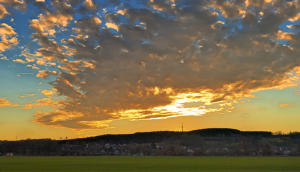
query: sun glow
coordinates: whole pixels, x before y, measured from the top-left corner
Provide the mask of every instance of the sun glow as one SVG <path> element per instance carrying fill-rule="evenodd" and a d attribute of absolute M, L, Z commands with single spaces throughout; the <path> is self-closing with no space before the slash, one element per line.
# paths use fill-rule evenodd
<path fill-rule="evenodd" d="M 200 92 L 192 92 L 180 93 L 176 95 L 169 97 L 173 100 L 170 104 L 147 109 L 135 109 L 123 111 L 118 113 L 120 115 L 124 118 L 134 120 L 140 120 L 161 119 L 183 116 L 200 116 L 206 114 L 210 112 L 214 112 L 226 110 L 230 110 L 232 107 L 232 103 L 227 100 L 221 100 L 213 103 L 213 101 L 217 95 L 208 91 L 202 91 Z"/>

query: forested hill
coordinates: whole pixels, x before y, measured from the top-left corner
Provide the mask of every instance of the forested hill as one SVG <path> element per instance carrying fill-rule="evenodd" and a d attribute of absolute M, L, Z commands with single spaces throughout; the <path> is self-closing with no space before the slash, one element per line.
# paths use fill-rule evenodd
<path fill-rule="evenodd" d="M 186 136 L 194 136 L 192 135 L 205 136 L 211 137 L 220 136 L 249 136 L 266 137 L 270 137 L 275 136 L 271 133 L 273 132 L 265 131 L 241 131 L 236 129 L 224 128 L 210 128 L 206 129 L 203 129 L 195 130 L 184 132 L 166 131 L 144 132 L 140 132 L 132 134 L 123 134 L 111 135 L 111 134 L 92 137 L 75 139 L 67 140 L 63 140 L 60 142 L 93 142 L 97 141 L 115 143 L 126 143 L 133 142 L 140 143 L 159 142 L 166 139 L 170 138 Z"/>
<path fill-rule="evenodd" d="M 143 132 L 131 134 L 105 135 L 83 138 L 64 140 L 38 139 L 31 139 L 15 141 L 0 141 L 0 156 L 3 155 L 9 156 L 13 155 L 36 156 L 58 156 L 56 155 L 65 156 L 110 155 L 143 156 L 141 155 L 162 156 L 185 155 L 202 156 L 211 155 L 234 156 L 284 156 L 290 155 L 293 156 L 300 156 L 300 133 L 280 134 L 275 134 L 265 131 L 242 131 L 234 129 L 222 128 L 210 128 L 183 132 L 166 131 L 148 132 Z"/>
<path fill-rule="evenodd" d="M 141 143 L 158 142 L 162 140 L 165 140 L 169 138 L 179 138 L 183 136 L 195 136 L 216 137 L 220 137 L 224 136 L 233 137 L 241 137 L 239 136 L 248 137 L 300 137 L 300 132 L 296 132 L 288 134 L 274 134 L 269 131 L 241 131 L 236 129 L 226 128 L 206 128 L 208 129 L 203 129 L 188 131 L 180 132 L 182 131 L 163 131 L 143 132 L 139 132 L 132 134 L 109 134 L 103 135 L 84 138 L 69 139 L 63 140 L 52 140 L 60 143 L 71 142 L 96 142 L 94 141 L 107 142 L 125 143 L 134 142 Z M 25 140 L 50 140 L 52 139 L 31 139 Z"/>

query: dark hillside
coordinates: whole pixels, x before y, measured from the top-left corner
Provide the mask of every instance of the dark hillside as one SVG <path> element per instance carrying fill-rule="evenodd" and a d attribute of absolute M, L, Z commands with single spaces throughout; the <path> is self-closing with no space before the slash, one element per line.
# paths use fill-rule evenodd
<path fill-rule="evenodd" d="M 39 156 L 43 155 L 50 156 L 56 155 L 60 156 L 93 155 L 124 155 L 128 156 L 133 155 L 137 156 L 150 155 L 155 156 L 172 155 L 214 156 L 218 155 L 235 156 L 296 156 L 300 155 L 300 133 L 280 134 L 273 134 L 267 131 L 241 131 L 236 129 L 224 128 L 210 128 L 183 132 L 164 131 L 148 132 L 142 132 L 131 134 L 109 135 L 104 135 L 92 137 L 64 140 L 39 139 L 35 140 L 30 139 L 17 141 L 0 141 L 0 155 L 5 155 L 9 156 L 14 155 Z"/>
<path fill-rule="evenodd" d="M 163 131 L 151 132 L 140 132 L 132 134 L 108 135 L 104 135 L 92 137 L 76 139 L 66 140 L 61 141 L 62 143 L 69 142 L 93 142 L 97 141 L 99 142 L 120 143 L 120 144 L 127 143 L 146 143 L 159 142 L 173 137 L 177 137 L 178 138 L 184 135 L 185 136 L 189 136 L 195 135 L 211 137 L 220 136 L 252 136 L 269 137 L 274 135 L 270 132 L 264 131 L 241 131 L 236 129 L 224 128 L 210 128 L 206 129 L 202 129 L 184 132 Z"/>

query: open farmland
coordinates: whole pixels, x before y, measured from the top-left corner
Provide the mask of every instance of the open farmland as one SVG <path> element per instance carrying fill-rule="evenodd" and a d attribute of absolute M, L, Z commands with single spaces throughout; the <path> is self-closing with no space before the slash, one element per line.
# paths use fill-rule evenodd
<path fill-rule="evenodd" d="M 134 171 L 159 171 L 163 172 L 170 171 L 174 172 L 179 171 L 194 171 L 217 172 L 236 172 L 240 171 L 247 172 L 281 172 L 285 171 L 292 172 L 296 172 L 300 171 L 300 157 L 166 157 L 130 157 L 110 156 L 86 157 L 82 156 L 72 157 L 71 156 L 59 157 L 52 156 L 50 157 L 0 157 L 0 172 L 39 172 L 54 171 L 65 172 L 69 171 L 76 172 L 83 172 L 102 171 L 106 172 L 123 171 L 133 172 Z"/>

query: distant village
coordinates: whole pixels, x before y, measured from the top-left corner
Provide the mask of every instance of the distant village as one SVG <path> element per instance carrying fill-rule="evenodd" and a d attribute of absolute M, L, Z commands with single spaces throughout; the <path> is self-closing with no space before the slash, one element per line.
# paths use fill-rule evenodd
<path fill-rule="evenodd" d="M 171 132 L 167 131 L 155 132 L 139 133 L 123 135 L 105 135 L 80 139 L 62 140 L 41 139 L 37 140 L 0 141 L 0 156 L 87 156 L 148 156 L 300 156 L 300 133 L 280 134 L 274 134 L 270 132 L 266 132 L 260 131 L 256 132 L 250 131 L 241 131 L 233 129 L 204 129 L 187 132 Z"/>

